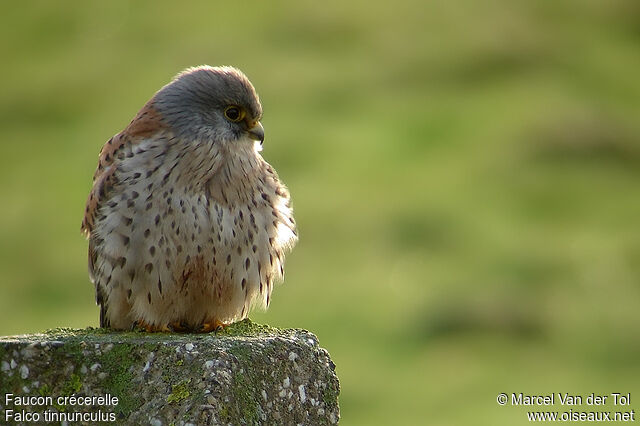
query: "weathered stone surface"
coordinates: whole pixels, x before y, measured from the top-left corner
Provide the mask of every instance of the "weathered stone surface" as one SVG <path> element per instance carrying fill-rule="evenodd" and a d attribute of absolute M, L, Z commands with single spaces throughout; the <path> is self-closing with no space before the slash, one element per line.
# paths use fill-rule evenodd
<path fill-rule="evenodd" d="M 70 424 L 94 424 L 98 421 L 114 421 L 121 424 L 183 425 L 192 424 L 333 424 L 339 421 L 338 393 L 339 384 L 334 365 L 326 351 L 318 346 L 317 338 L 308 331 L 296 329 L 282 330 L 255 324 L 246 320 L 215 334 L 180 334 L 131 332 L 121 333 L 98 329 L 73 330 L 57 329 L 41 334 L 6 337 L 0 337 L 0 424 L 26 423 L 38 414 L 40 423 L 50 419 L 59 423 L 64 413 Z M 103 397 L 103 400 L 81 401 L 90 405 L 82 405 L 64 396 Z"/>

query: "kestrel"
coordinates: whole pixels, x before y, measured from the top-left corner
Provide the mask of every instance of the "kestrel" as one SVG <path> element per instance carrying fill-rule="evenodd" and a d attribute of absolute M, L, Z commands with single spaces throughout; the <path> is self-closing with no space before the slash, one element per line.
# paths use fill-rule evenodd
<path fill-rule="evenodd" d="M 102 148 L 87 203 L 81 230 L 89 238 L 88 258 L 90 279 L 94 283 L 97 303 L 100 307 L 100 326 L 121 330 L 142 327 L 149 331 L 172 330 L 208 331 L 245 318 L 254 305 L 268 307 L 274 280 L 283 278 L 284 253 L 296 243 L 297 235 L 288 191 L 274 170 L 260 155 L 264 138 L 261 104 L 253 86 L 243 73 L 232 67 L 201 66 L 184 70 L 150 99 L 125 129 L 110 139 Z"/>

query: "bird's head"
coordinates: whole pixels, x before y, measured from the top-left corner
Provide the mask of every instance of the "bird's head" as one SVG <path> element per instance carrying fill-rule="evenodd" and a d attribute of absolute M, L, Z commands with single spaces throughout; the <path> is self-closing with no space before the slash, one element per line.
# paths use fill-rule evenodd
<path fill-rule="evenodd" d="M 264 138 L 264 131 L 260 121 L 262 114 L 262 108 L 256 91 L 246 76 L 240 71 L 232 67 L 220 67 L 201 66 L 190 68 L 177 75 L 174 80 L 162 88 L 153 98 L 154 106 L 177 135 L 190 140 L 234 142 L 243 140 L 263 142 Z"/>

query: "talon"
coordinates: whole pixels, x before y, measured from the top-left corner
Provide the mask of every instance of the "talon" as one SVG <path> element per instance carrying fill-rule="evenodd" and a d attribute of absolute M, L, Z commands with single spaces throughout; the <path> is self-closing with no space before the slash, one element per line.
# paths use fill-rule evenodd
<path fill-rule="evenodd" d="M 184 322 L 180 321 L 176 321 L 171 323 L 166 326 L 169 331 L 174 332 L 187 332 L 190 330 L 189 325 Z"/>
<path fill-rule="evenodd" d="M 133 322 L 132 327 L 132 331 L 142 331 L 151 333 L 154 332 L 166 331 L 166 326 L 163 326 L 151 325 L 142 320 L 137 320 Z"/>
<path fill-rule="evenodd" d="M 216 319 L 213 320 L 208 322 L 206 322 L 202 325 L 198 331 L 199 332 L 204 333 L 208 333 L 212 332 L 217 333 L 223 330 L 225 330 L 223 329 L 229 325 L 227 324 L 226 324 Z"/>

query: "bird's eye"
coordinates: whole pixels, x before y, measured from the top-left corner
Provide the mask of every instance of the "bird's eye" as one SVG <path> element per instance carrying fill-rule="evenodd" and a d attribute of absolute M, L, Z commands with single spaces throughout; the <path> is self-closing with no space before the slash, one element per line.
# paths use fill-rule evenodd
<path fill-rule="evenodd" d="M 244 110 L 243 110 L 239 107 L 235 105 L 231 105 L 231 106 L 226 107 L 224 111 L 224 115 L 228 120 L 233 122 L 237 122 L 241 121 L 244 117 L 245 115 Z"/>

